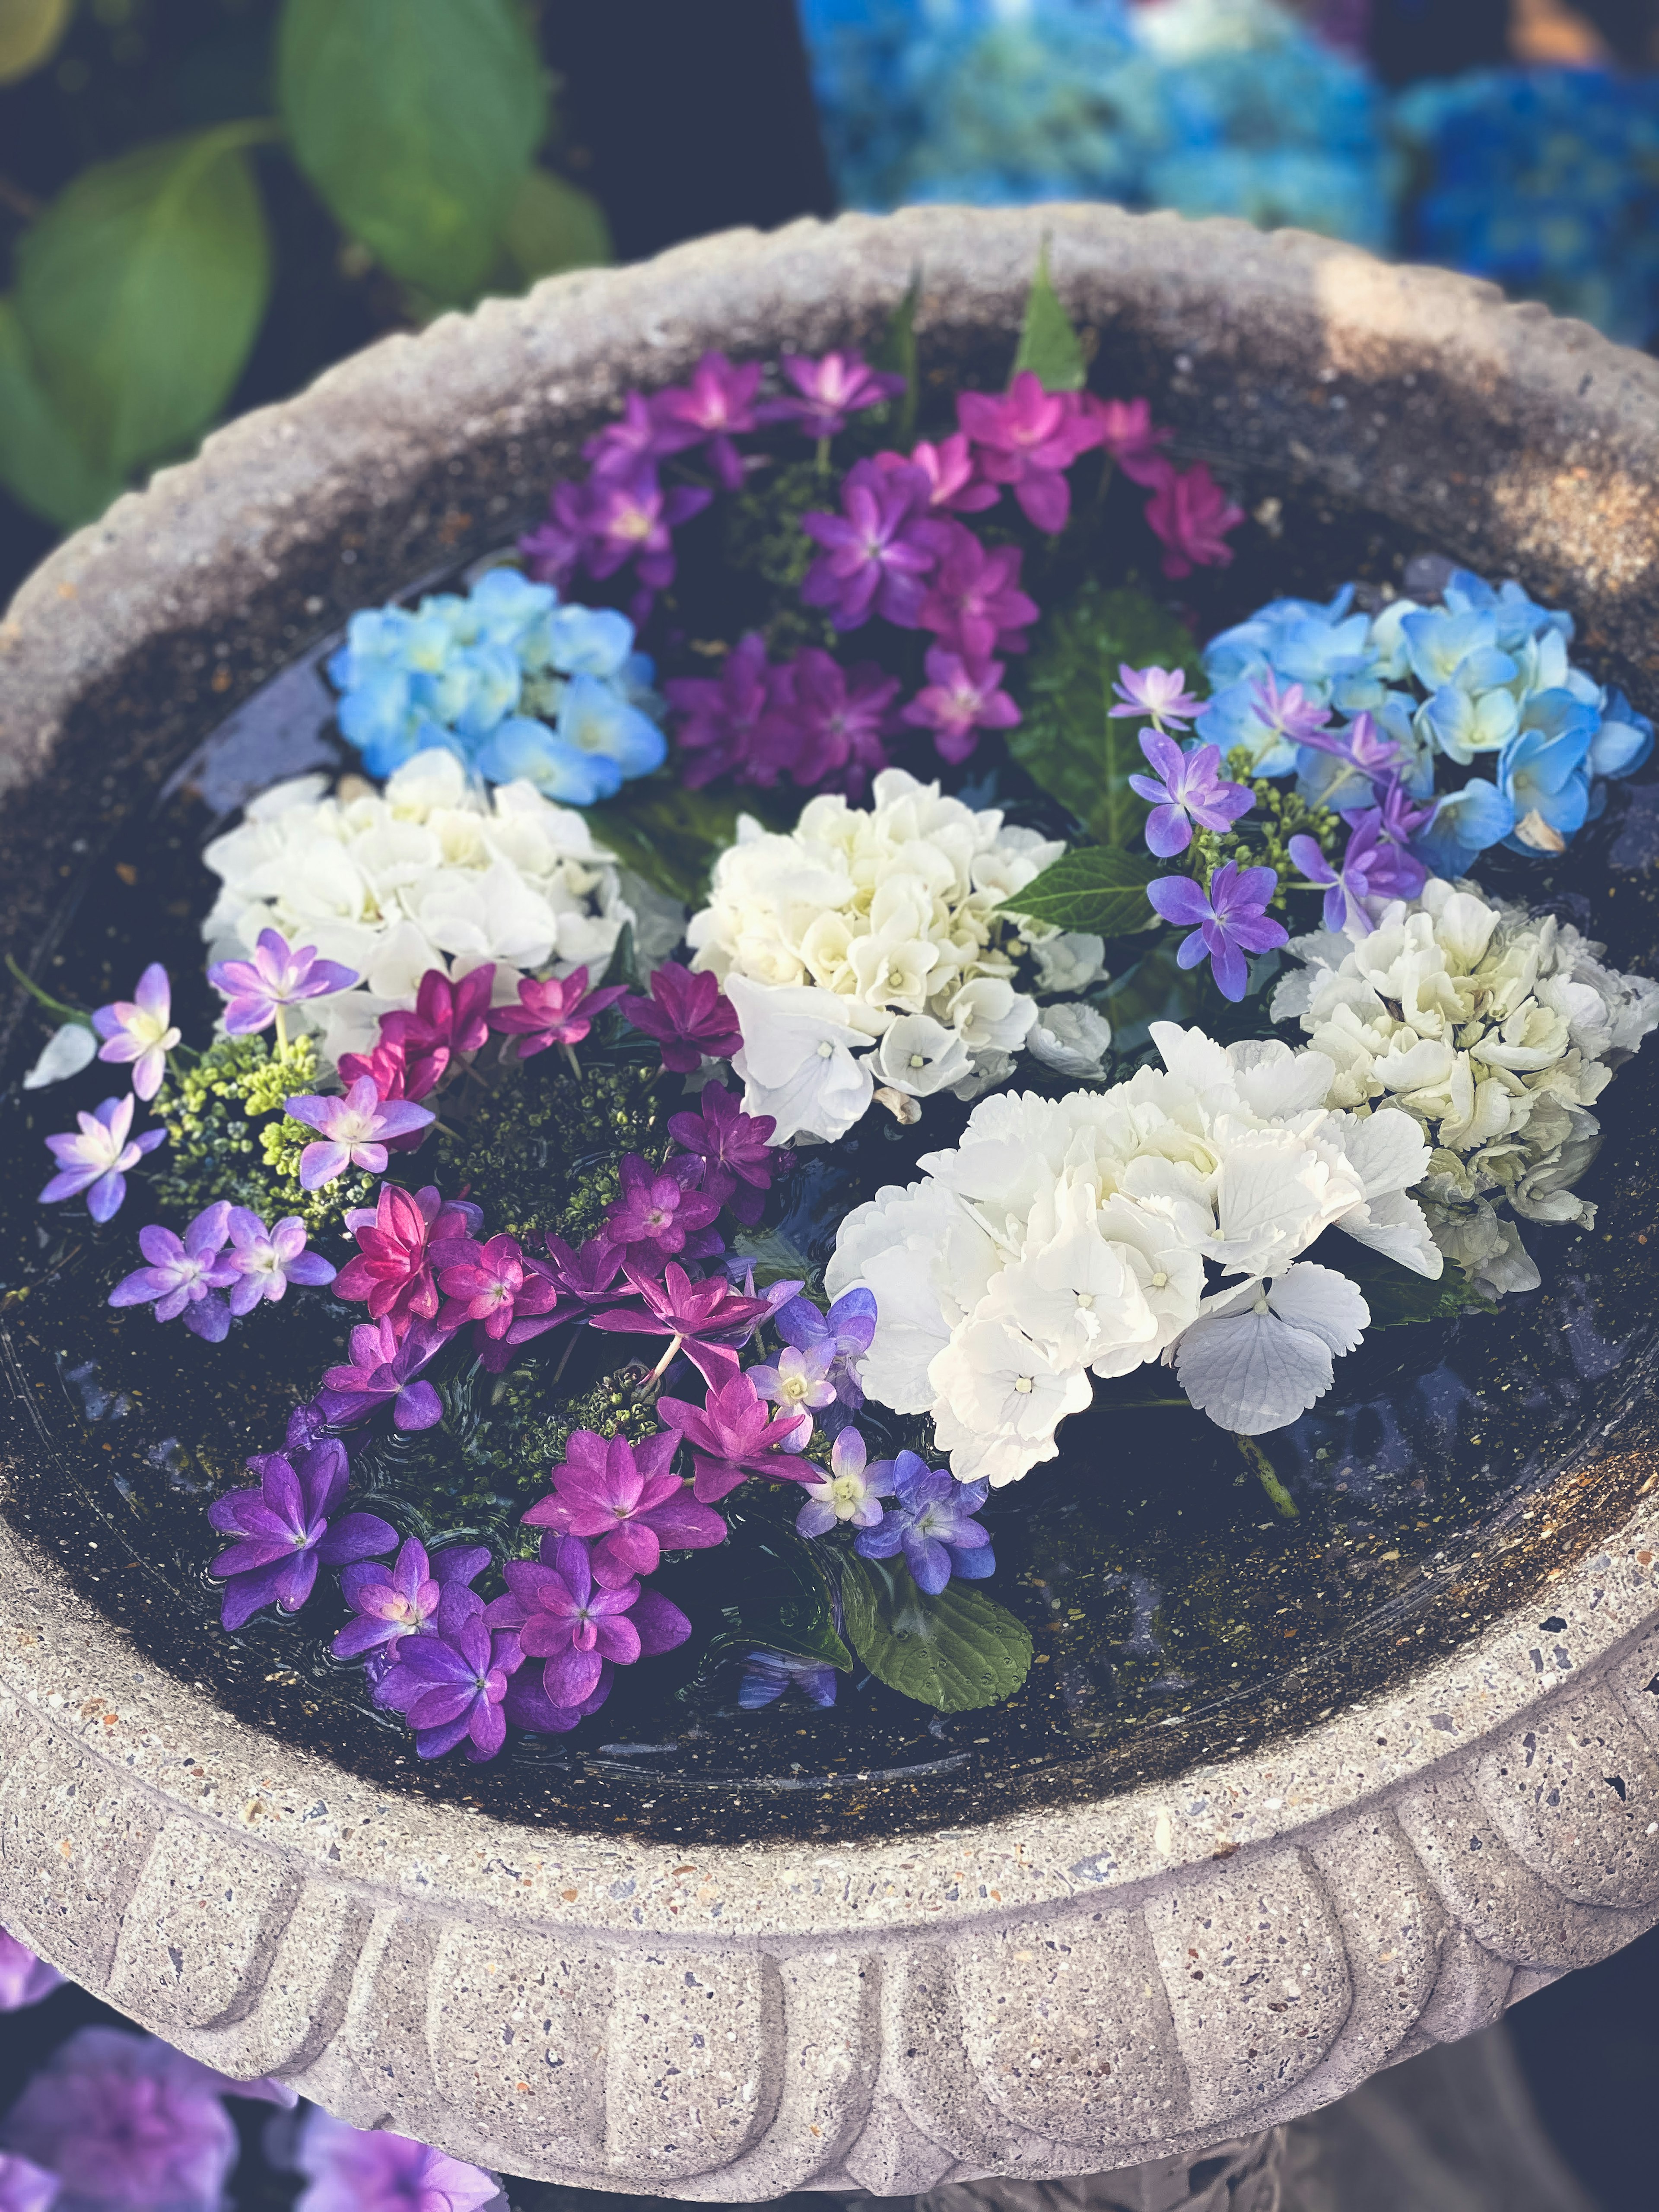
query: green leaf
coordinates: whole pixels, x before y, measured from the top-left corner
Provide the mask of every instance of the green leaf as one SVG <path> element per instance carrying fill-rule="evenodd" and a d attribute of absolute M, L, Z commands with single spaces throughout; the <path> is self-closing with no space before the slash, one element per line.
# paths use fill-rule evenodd
<path fill-rule="evenodd" d="M 1038 784 L 1064 804 L 1103 845 L 1138 847 L 1149 809 L 1128 787 L 1127 777 L 1147 769 L 1139 742 L 1141 722 L 1109 714 L 1121 665 L 1184 667 L 1195 696 L 1207 694 L 1194 640 L 1183 623 L 1148 596 L 1132 588 L 1107 589 L 1091 581 L 1052 622 L 1030 668 L 1030 702 L 1024 722 L 1008 733 L 1008 750 Z"/>
<path fill-rule="evenodd" d="M 9 298 L 0 297 L 0 478 L 22 505 L 64 530 L 96 517 L 121 488 L 121 477 L 91 463 L 41 387 L 20 321 Z"/>
<path fill-rule="evenodd" d="M 738 1257 L 752 1262 L 757 1288 L 763 1289 L 781 1280 L 800 1280 L 811 1287 L 817 1281 L 818 1271 L 813 1261 L 778 1227 L 737 1230 L 732 1239 L 732 1249 Z"/>
<path fill-rule="evenodd" d="M 902 450 L 908 447 L 914 435 L 919 401 L 919 368 L 915 320 L 921 291 L 921 274 L 915 272 L 881 340 L 871 356 L 873 367 L 904 376 L 907 385 L 892 425 L 893 442 Z"/>
<path fill-rule="evenodd" d="M 738 795 L 690 789 L 665 776 L 635 781 L 617 797 L 586 809 L 594 836 L 625 865 L 661 890 L 694 908 L 702 901 L 714 860 L 735 839 L 738 812 L 756 813 L 769 825 L 793 820 L 796 810 L 785 800 L 781 811 L 776 796 L 746 791 Z"/>
<path fill-rule="evenodd" d="M 1149 855 L 1136 855 L 1097 846 L 1069 851 L 1002 904 L 1011 913 L 1066 930 L 1091 932 L 1104 937 L 1121 937 L 1158 924 L 1159 919 L 1146 899 L 1146 884 L 1165 870 Z"/>
<path fill-rule="evenodd" d="M 744 1553 L 744 1595 L 739 1606 L 722 1608 L 730 1625 L 730 1639 L 851 1670 L 853 1656 L 835 1629 L 831 1591 L 824 1574 L 806 1543 L 786 1530 L 750 1525 L 740 1531 Z"/>
<path fill-rule="evenodd" d="M 484 288 L 499 258 L 519 191 L 549 123 L 545 75 L 516 0 L 286 0 L 277 37 L 277 94 L 296 160 L 343 228 L 367 246 L 392 274 L 441 302 L 468 302 Z"/>
<path fill-rule="evenodd" d="M 1331 1263 L 1357 1283 L 1370 1310 L 1370 1328 L 1376 1329 L 1446 1320 L 1468 1311 L 1489 1313 L 1498 1310 L 1497 1304 L 1481 1295 L 1455 1263 L 1448 1262 L 1440 1279 L 1431 1280 L 1345 1237 Z"/>
<path fill-rule="evenodd" d="M 229 125 L 161 141 L 81 172 L 17 246 L 15 305 L 41 380 L 94 478 L 106 481 L 185 446 L 208 427 L 234 386 L 264 318 L 271 275 L 265 218 L 244 149 L 273 135 L 269 123 Z"/>
<path fill-rule="evenodd" d="M 1032 1644 L 1029 1631 L 1013 1615 L 979 1590 L 952 1580 L 937 1597 L 921 1592 L 901 1561 L 861 1559 L 850 1554 L 843 1560 L 842 1595 L 846 1634 L 860 1660 L 877 1678 L 903 1694 L 944 1712 L 972 1710 L 1003 1702 L 1022 1684 L 1031 1663 Z"/>
<path fill-rule="evenodd" d="M 519 276 L 526 283 L 566 270 L 606 264 L 613 258 L 612 240 L 603 210 L 591 194 L 545 169 L 533 167 L 521 179 L 507 213 L 501 243 Z"/>
<path fill-rule="evenodd" d="M 51 58 L 63 36 L 74 9 L 75 0 L 0 0 L 0 86 L 17 82 Z"/>
<path fill-rule="evenodd" d="M 1046 391 L 1057 392 L 1080 390 L 1085 382 L 1086 365 L 1082 344 L 1053 286 L 1049 275 L 1048 244 L 1045 239 L 1025 306 L 1013 372 L 1034 371 Z"/>

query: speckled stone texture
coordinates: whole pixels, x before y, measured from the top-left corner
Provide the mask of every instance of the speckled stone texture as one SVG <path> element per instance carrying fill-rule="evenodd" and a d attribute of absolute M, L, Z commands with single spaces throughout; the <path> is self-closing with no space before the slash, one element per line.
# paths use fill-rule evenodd
<path fill-rule="evenodd" d="M 1197 2159 L 1328 2103 L 1395 2060 L 1480 2028 L 1511 2002 L 1659 1919 L 1659 1514 L 1645 1498 L 1629 1522 L 1554 1571 L 1547 1592 L 1376 1699 L 1259 1751 L 1084 1806 L 845 1845 L 676 1850 L 613 1835 L 526 1829 L 386 1790 L 228 1719 L 208 1692 L 146 1663 L 44 1554 L 0 1530 L 0 1917 L 88 1989 L 230 2073 L 278 2072 L 358 2124 L 390 2124 L 514 2173 L 690 2198 L 758 2201 L 806 2186 L 906 2195 L 977 2176 L 1054 2177 Z M 52 556 L 0 626 L 0 783 L 15 928 L 44 911 L 64 841 L 124 780 L 162 775 L 220 714 L 342 613 L 510 534 L 626 384 L 665 382 L 717 343 L 738 352 L 868 338 L 921 266 L 928 358 L 999 376 L 1042 235 L 1072 311 L 1097 334 L 1117 389 L 1148 389 L 1186 447 L 1264 487 L 1297 473 L 1578 610 L 1607 667 L 1654 707 L 1659 367 L 1475 284 L 1290 234 L 1057 207 L 989 215 L 942 209 L 710 240 L 641 268 L 562 279 L 348 362 L 297 401 L 240 421 Z"/>

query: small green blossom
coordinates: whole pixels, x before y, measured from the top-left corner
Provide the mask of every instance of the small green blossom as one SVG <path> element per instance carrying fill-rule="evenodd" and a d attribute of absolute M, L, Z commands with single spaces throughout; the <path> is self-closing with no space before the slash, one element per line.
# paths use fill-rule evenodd
<path fill-rule="evenodd" d="M 1249 749 L 1237 746 L 1228 754 L 1227 766 L 1229 776 L 1249 786 L 1255 801 L 1251 812 L 1229 830 L 1218 833 L 1195 829 L 1191 849 L 1194 875 L 1203 882 L 1220 866 L 1230 860 L 1242 867 L 1267 866 L 1276 871 L 1279 884 L 1269 903 L 1271 911 L 1286 912 L 1289 894 L 1302 876 L 1289 851 L 1290 838 L 1302 834 L 1313 837 L 1328 860 L 1340 855 L 1348 834 L 1340 817 L 1322 806 L 1309 805 L 1288 783 L 1266 779 L 1250 780 Z"/>

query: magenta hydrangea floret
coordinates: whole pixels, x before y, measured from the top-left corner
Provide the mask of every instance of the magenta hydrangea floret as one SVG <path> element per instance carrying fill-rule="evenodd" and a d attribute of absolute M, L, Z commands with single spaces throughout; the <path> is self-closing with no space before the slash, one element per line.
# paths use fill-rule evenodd
<path fill-rule="evenodd" d="M 319 957 L 314 945 L 292 949 L 279 932 L 269 927 L 260 932 L 252 958 L 216 963 L 207 969 L 208 981 L 228 1000 L 224 1012 L 225 1029 L 231 1035 L 253 1034 L 277 1021 L 280 1033 L 282 1012 L 287 1007 L 349 988 L 359 981 L 357 972 Z"/>
<path fill-rule="evenodd" d="M 349 1469 L 344 1446 L 337 1439 L 324 1437 L 293 1461 L 282 1453 L 260 1455 L 246 1463 L 258 1477 L 258 1487 L 240 1490 L 214 1500 L 208 1511 L 212 1527 L 237 1540 L 211 1562 L 209 1572 L 228 1583 L 222 1598 L 222 1618 L 225 1629 L 238 1630 L 257 1612 L 275 1603 L 290 1613 L 304 1604 L 313 1590 L 319 1565 L 342 1565 L 390 1553 L 398 1541 L 394 1529 L 379 1516 L 361 1511 L 336 1517 L 349 1486 Z"/>
<path fill-rule="evenodd" d="M 750 764 L 757 731 L 773 698 L 775 673 L 769 661 L 765 640 L 759 632 L 746 632 L 723 662 L 718 677 L 672 678 L 662 686 L 668 702 L 682 718 L 676 733 L 680 751 L 690 756 L 682 769 L 682 781 L 695 789 L 725 774 L 744 775 Z"/>
<path fill-rule="evenodd" d="M 1286 944 L 1289 933 L 1266 911 L 1277 887 L 1277 874 L 1269 867 L 1241 868 L 1230 860 L 1213 871 L 1207 894 L 1192 878 L 1176 875 L 1156 878 L 1148 887 L 1149 902 L 1165 920 L 1192 931 L 1177 949 L 1177 963 L 1182 969 L 1193 968 L 1208 956 L 1218 988 L 1231 1001 L 1243 1000 L 1248 982 L 1247 953 L 1260 953 Z"/>
<path fill-rule="evenodd" d="M 793 393 L 763 404 L 762 420 L 794 422 L 807 436 L 823 440 L 840 434 L 850 416 L 883 404 L 903 393 L 907 382 L 902 374 L 872 369 L 857 352 L 832 350 L 819 358 L 785 352 L 781 363 L 783 376 L 794 389 Z"/>
<path fill-rule="evenodd" d="M 401 1431 L 420 1431 L 434 1426 L 442 1419 L 443 1403 L 434 1386 L 420 1374 L 447 1340 L 447 1332 L 433 1322 L 416 1321 L 400 1335 L 390 1318 L 353 1326 L 349 1338 L 350 1361 L 327 1369 L 314 1402 L 328 1426 L 350 1427 L 389 1407 L 394 1426 Z"/>
<path fill-rule="evenodd" d="M 509 1595 L 487 1607 L 483 1620 L 514 1636 L 526 1657 L 543 1660 L 543 1686 L 549 1703 L 556 1709 L 578 1706 L 599 1688 L 604 1662 L 624 1666 L 676 1647 L 690 1636 L 691 1623 L 679 1608 L 658 1592 L 644 1590 L 635 1578 L 609 1587 L 595 1579 L 588 1545 L 576 1536 L 561 1535 L 552 1546 L 552 1562 L 507 1561 L 502 1568 Z"/>
<path fill-rule="evenodd" d="M 1147 715 L 1157 730 L 1183 728 L 1201 709 L 1203 702 L 1186 690 L 1185 670 L 1150 665 L 1139 670 L 1121 663 L 1113 688 L 1118 702 L 1108 709 L 1109 719 Z"/>
<path fill-rule="evenodd" d="M 645 1266 L 678 1254 L 702 1258 L 723 1249 L 723 1242 L 711 1228 L 720 1212 L 720 1199 L 696 1187 L 701 1175 L 701 1163 L 693 1157 L 678 1158 L 659 1169 L 635 1153 L 624 1156 L 617 1167 L 621 1192 L 608 1212 L 604 1233 L 609 1241 L 623 1249 L 629 1262 Z"/>
<path fill-rule="evenodd" d="M 918 441 L 908 456 L 884 451 L 875 457 L 879 465 L 888 468 L 912 467 L 921 469 L 929 482 L 928 506 L 934 513 L 982 511 L 995 505 L 1002 495 L 1000 486 L 985 478 L 967 435 L 958 430 L 937 442 Z"/>
<path fill-rule="evenodd" d="M 723 1383 L 735 1373 L 738 1352 L 773 1310 L 764 1297 L 744 1297 L 718 1275 L 695 1281 L 684 1267 L 670 1261 L 659 1282 L 647 1269 L 630 1261 L 623 1272 L 636 1303 L 592 1315 L 591 1325 L 609 1331 L 669 1337 L 670 1346 L 659 1364 L 659 1373 L 682 1349 L 710 1383 Z"/>
<path fill-rule="evenodd" d="M 1084 451 L 1103 443 L 1104 429 L 1096 413 L 1073 392 L 1048 392 L 1033 370 L 1019 371 L 1005 395 L 960 392 L 957 403 L 960 427 L 973 443 L 981 472 L 993 483 L 1010 485 L 1023 512 L 1035 527 L 1053 534 L 1063 529 L 1070 514 L 1070 490 L 1065 472 Z"/>
<path fill-rule="evenodd" d="M 1231 501 L 1202 463 L 1182 473 L 1171 469 L 1157 483 L 1145 509 L 1146 522 L 1165 547 L 1162 565 L 1165 575 L 1174 580 L 1186 577 L 1195 566 L 1227 566 L 1234 556 L 1226 535 L 1245 520 L 1243 509 Z"/>
<path fill-rule="evenodd" d="M 131 1084 L 135 1095 L 144 1102 L 155 1097 L 166 1072 L 167 1054 L 180 1041 L 180 1030 L 171 1024 L 169 978 L 163 965 L 153 962 L 143 969 L 131 1001 L 117 1001 L 97 1009 L 92 1016 L 93 1026 L 102 1041 L 96 1057 L 107 1063 L 132 1063 Z"/>
<path fill-rule="evenodd" d="M 773 672 L 770 703 L 759 725 L 750 754 L 750 781 L 769 787 L 786 774 L 801 788 L 834 787 L 855 799 L 861 799 L 872 778 L 889 765 L 884 738 L 894 727 L 893 705 L 901 684 L 874 662 L 860 662 L 846 668 L 820 647 L 806 647 Z"/>
<path fill-rule="evenodd" d="M 802 582 L 801 597 L 806 605 L 824 610 L 836 630 L 855 629 L 876 614 L 901 627 L 916 627 L 924 599 L 924 580 L 935 568 L 940 549 L 940 532 L 948 527 L 928 514 L 929 486 L 924 471 L 913 468 L 884 469 L 872 460 L 856 463 L 842 480 L 840 514 L 815 510 L 801 517 L 801 528 L 823 549 Z"/>
<path fill-rule="evenodd" d="M 440 1317 L 445 1328 L 458 1328 L 469 1320 L 477 1324 L 477 1335 L 492 1343 L 504 1340 L 516 1346 L 556 1326 L 566 1316 L 559 1310 L 559 1290 L 550 1276 L 530 1266 L 519 1240 L 503 1232 L 482 1243 L 462 1239 L 446 1242 L 433 1252 L 440 1287 L 448 1302 Z"/>
<path fill-rule="evenodd" d="M 127 1171 L 165 1139 L 166 1130 L 147 1131 L 135 1139 L 129 1137 L 136 1100 L 131 1093 L 120 1099 L 106 1098 L 91 1113 L 77 1112 L 78 1133 L 50 1136 L 44 1140 L 58 1164 L 58 1170 L 40 1194 L 40 1203 L 55 1203 L 85 1192 L 88 1212 L 100 1224 L 112 1218 L 125 1199 Z"/>
<path fill-rule="evenodd" d="M 817 1471 L 787 1448 L 802 1418 L 795 1413 L 775 1415 L 745 1372 L 735 1372 L 717 1388 L 710 1387 L 702 1407 L 665 1395 L 658 1402 L 659 1417 L 679 1431 L 693 1451 L 695 1498 L 702 1504 L 714 1504 L 753 1474 L 799 1483 L 815 1480 Z"/>
<path fill-rule="evenodd" d="M 909 725 L 933 730 L 936 751 L 947 762 L 958 764 L 975 751 L 981 730 L 1012 728 L 1021 721 L 1019 709 L 1002 684 L 1006 664 L 997 659 L 968 658 L 937 645 L 926 654 L 925 669 L 928 682 L 902 711 L 902 720 Z"/>
<path fill-rule="evenodd" d="M 563 978 L 524 978 L 520 981 L 518 1003 L 495 1007 L 488 1017 L 491 1028 L 518 1038 L 518 1056 L 523 1060 L 557 1044 L 570 1047 L 586 1040 L 598 1015 L 625 995 L 625 985 L 589 988 L 589 970 L 582 964 Z"/>
<path fill-rule="evenodd" d="M 667 1128 L 675 1143 L 702 1161 L 702 1190 L 728 1207 L 738 1221 L 751 1225 L 760 1221 L 765 1192 L 769 1188 L 780 1154 L 769 1142 L 777 1127 L 774 1116 L 746 1115 L 736 1095 L 711 1082 L 700 1093 L 697 1112 L 685 1111 L 671 1117 Z M 741 1043 L 740 1035 L 735 1036 L 732 1051 Z"/>
<path fill-rule="evenodd" d="M 1132 790 L 1152 805 L 1144 831 L 1148 848 L 1157 857 L 1167 859 L 1188 848 L 1194 823 L 1212 832 L 1222 832 L 1253 807 L 1255 800 L 1249 788 L 1221 777 L 1219 748 L 1209 743 L 1187 751 L 1172 738 L 1155 730 L 1143 732 L 1139 743 L 1155 775 L 1131 775 L 1127 780 Z"/>
<path fill-rule="evenodd" d="M 659 1042 L 664 1069 L 682 1074 L 695 1073 L 705 1057 L 730 1060 L 744 1042 L 735 1011 L 714 974 L 692 971 L 676 960 L 658 965 L 649 978 L 648 995 L 624 995 L 620 1009 L 632 1027 Z"/>
<path fill-rule="evenodd" d="M 726 1522 L 713 1508 L 697 1503 L 671 1465 L 682 1439 L 671 1429 L 632 1443 L 624 1436 L 609 1439 L 580 1429 L 568 1440 L 565 1462 L 551 1470 L 552 1494 L 536 1503 L 523 1516 L 526 1524 L 592 1540 L 592 1575 L 601 1584 L 616 1585 L 655 1572 L 663 1551 L 708 1548 L 725 1540 Z"/>
<path fill-rule="evenodd" d="M 915 617 L 920 625 L 934 632 L 946 648 L 971 661 L 1026 649 L 1026 628 L 1038 619 L 1040 609 L 1020 587 L 1021 550 L 1012 545 L 988 550 L 971 531 L 955 521 L 933 525 L 940 547 L 939 562 Z"/>
<path fill-rule="evenodd" d="M 668 388 L 656 397 L 656 419 L 673 434 L 683 434 L 685 446 L 702 441 L 719 483 L 729 492 L 742 489 L 744 465 L 733 436 L 757 428 L 760 421 L 756 404 L 763 373 L 762 363 L 735 366 L 723 352 L 709 351 L 702 356 L 687 385 Z"/>
<path fill-rule="evenodd" d="M 317 1131 L 321 1140 L 305 1146 L 300 1158 L 300 1180 L 302 1188 L 314 1190 L 335 1180 L 350 1166 L 377 1176 L 386 1170 L 388 1140 L 426 1128 L 435 1119 L 433 1110 L 404 1099 L 382 1099 L 372 1077 L 363 1076 L 353 1081 L 344 1097 L 311 1095 L 291 1097 L 285 1103 L 289 1116 Z"/>
<path fill-rule="evenodd" d="M 222 1342 L 229 1330 L 233 1310 L 247 1311 L 218 1294 L 243 1282 L 234 1255 L 225 1255 L 232 1210 L 228 1201 L 219 1200 L 199 1211 L 180 1237 L 163 1226 L 150 1224 L 139 1232 L 139 1246 L 147 1265 L 123 1278 L 109 1294 L 108 1304 L 119 1309 L 142 1304 L 154 1304 L 156 1321 L 164 1322 L 182 1316 L 188 1328 L 208 1342 Z"/>

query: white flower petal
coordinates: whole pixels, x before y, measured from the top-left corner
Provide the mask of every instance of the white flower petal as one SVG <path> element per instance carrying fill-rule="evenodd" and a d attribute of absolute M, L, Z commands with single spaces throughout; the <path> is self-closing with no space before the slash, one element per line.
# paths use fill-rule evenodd
<path fill-rule="evenodd" d="M 100 1042 L 94 1031 L 85 1023 L 70 1020 L 56 1030 L 21 1081 L 24 1091 L 42 1088 L 76 1074 L 93 1060 Z"/>

